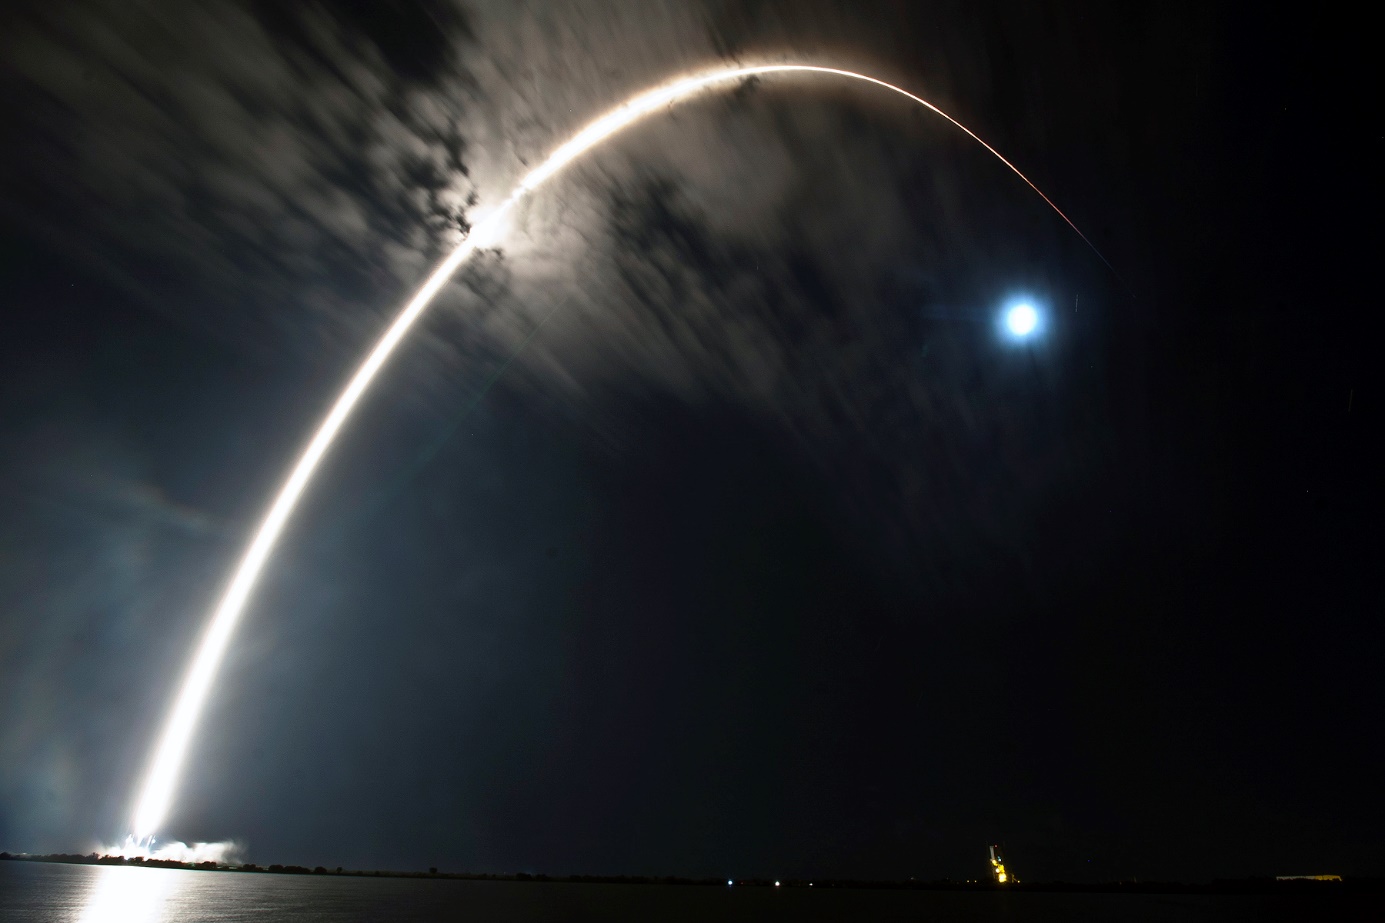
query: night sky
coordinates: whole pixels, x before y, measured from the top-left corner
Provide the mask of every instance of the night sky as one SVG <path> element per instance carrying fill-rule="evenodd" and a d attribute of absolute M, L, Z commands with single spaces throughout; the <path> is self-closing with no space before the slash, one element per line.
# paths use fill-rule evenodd
<path fill-rule="evenodd" d="M 81 852 L 121 838 L 155 736 L 206 616 L 278 482 L 356 360 L 459 232 L 570 132 L 623 97 L 688 69 L 770 58 L 863 69 L 933 100 L 996 145 L 1085 230 L 1118 277 L 1014 175 L 942 120 L 878 90 L 807 78 L 770 78 L 651 119 L 575 167 L 525 206 L 510 236 L 465 269 L 388 368 L 311 487 L 241 625 L 192 749 L 164 838 L 239 841 L 249 861 L 374 868 L 774 877 L 981 878 L 992 841 L 1024 880 L 1186 879 L 1297 873 L 1378 874 L 1383 862 L 1379 391 L 1369 313 L 1379 306 L 1380 68 L 1362 27 L 1313 7 L 942 2 L 312 3 L 81 2 L 4 4 L 0 33 L 0 849 Z M 1020 346 L 997 336 L 996 312 L 1020 294 L 1046 310 L 1044 335 Z"/>

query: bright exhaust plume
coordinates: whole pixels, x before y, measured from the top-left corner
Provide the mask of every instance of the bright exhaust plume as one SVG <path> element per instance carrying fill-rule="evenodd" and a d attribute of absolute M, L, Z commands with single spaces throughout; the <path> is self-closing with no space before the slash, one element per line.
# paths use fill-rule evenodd
<path fill-rule="evenodd" d="M 172 861 L 194 864 L 211 861 L 220 865 L 237 864 L 245 850 L 241 843 L 234 841 L 182 843 L 177 841 L 157 842 L 147 839 L 139 840 L 129 835 L 120 846 L 98 846 L 93 851 L 102 856 L 118 856 L 130 859 L 138 858 L 147 860 Z"/>
<path fill-rule="evenodd" d="M 214 610 L 160 737 L 137 801 L 131 825 L 135 841 L 145 841 L 157 831 L 169 811 L 183 763 L 199 717 L 234 630 L 269 557 L 288 520 L 321 461 L 356 406 L 393 352 L 458 268 L 478 249 L 495 244 L 505 229 L 506 216 L 516 204 L 590 149 L 649 115 L 706 91 L 753 77 L 777 74 L 806 74 L 844 78 L 871 84 L 909 99 L 945 119 L 990 152 L 1044 200 L 1095 252 L 1095 246 L 1034 183 L 978 135 L 931 103 L 899 87 L 866 75 L 836 68 L 797 64 L 769 64 L 719 69 L 683 78 L 637 95 L 586 125 L 521 180 L 501 205 L 480 221 L 414 294 L 356 370 L 309 441 L 265 515 Z"/>

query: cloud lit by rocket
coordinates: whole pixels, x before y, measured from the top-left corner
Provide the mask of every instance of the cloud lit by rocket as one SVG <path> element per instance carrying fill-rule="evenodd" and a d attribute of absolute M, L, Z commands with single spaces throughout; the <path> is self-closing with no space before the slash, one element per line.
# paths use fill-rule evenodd
<path fill-rule="evenodd" d="M 593 147 L 649 115 L 711 89 L 733 85 L 750 78 L 779 74 L 838 77 L 867 83 L 900 95 L 940 116 L 981 145 L 1040 196 L 1095 251 L 1089 239 L 1035 184 L 983 139 L 931 103 L 903 89 L 867 75 L 834 68 L 791 64 L 769 64 L 720 69 L 681 79 L 636 96 L 585 126 L 524 178 L 498 207 L 486 214 L 429 277 L 393 321 L 348 382 L 306 446 L 255 533 L 211 617 L 162 732 L 139 793 L 132 821 L 133 835 L 142 842 L 157 833 L 172 804 L 182 766 L 200 716 L 239 619 L 284 528 L 322 460 L 357 405 L 392 354 L 455 272 L 479 249 L 497 245 L 503 239 L 511 210 L 523 199 Z"/>

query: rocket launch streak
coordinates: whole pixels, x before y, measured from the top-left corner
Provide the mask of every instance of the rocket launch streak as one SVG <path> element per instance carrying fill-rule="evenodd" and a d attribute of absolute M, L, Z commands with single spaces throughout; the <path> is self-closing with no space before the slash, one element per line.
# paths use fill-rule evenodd
<path fill-rule="evenodd" d="M 471 232 L 434 271 L 396 317 L 350 379 L 297 460 L 247 548 L 213 614 L 160 737 L 133 815 L 133 836 L 140 840 L 153 835 L 165 819 L 195 726 L 236 625 L 284 527 L 319 464 L 350 415 L 389 357 L 445 284 L 473 252 L 499 239 L 508 213 L 522 199 L 599 143 L 664 107 L 686 100 L 704 91 L 752 77 L 775 74 L 807 74 L 838 77 L 871 84 L 904 97 L 941 116 L 986 149 L 1032 189 L 1106 262 L 1094 245 L 1042 191 L 1001 154 L 965 126 L 929 102 L 901 88 L 869 76 L 835 68 L 793 64 L 770 64 L 720 69 L 684 78 L 635 96 L 588 124 L 521 180 L 501 205 L 474 226 Z"/>

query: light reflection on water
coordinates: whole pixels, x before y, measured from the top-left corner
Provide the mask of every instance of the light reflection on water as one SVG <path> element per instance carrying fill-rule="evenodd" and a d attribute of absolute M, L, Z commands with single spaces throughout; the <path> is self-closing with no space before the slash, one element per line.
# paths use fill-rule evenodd
<path fill-rule="evenodd" d="M 117 866 L 99 866 L 97 880 L 89 892 L 76 923 L 161 923 L 166 919 L 164 911 L 167 901 L 186 884 L 186 875 L 167 869 L 134 868 Z"/>
<path fill-rule="evenodd" d="M 974 923 L 1071 923 L 1172 923 L 1238 921 L 1289 923 L 1381 919 L 1379 894 L 1358 892 L 1228 895 L 1170 894 L 881 891 L 858 889 L 618 885 L 221 872 L 0 861 L 0 920 L 4 923 L 84 923 L 91 920 L 148 923 L 428 923 L 439 920 L 465 920 L 477 923 L 544 923 L 555 920 L 591 920 L 606 923 L 701 923 L 710 919 L 723 923 L 804 923 L 967 921 Z"/>

